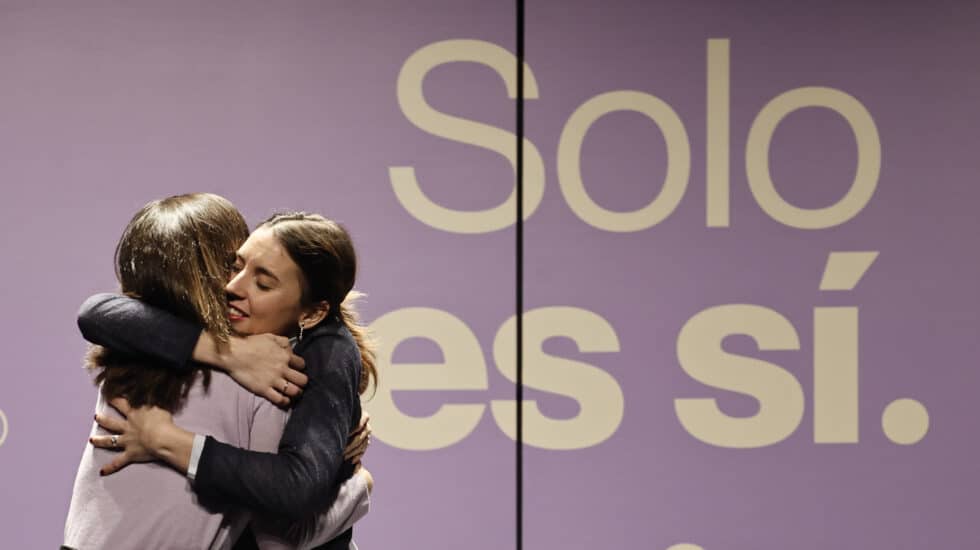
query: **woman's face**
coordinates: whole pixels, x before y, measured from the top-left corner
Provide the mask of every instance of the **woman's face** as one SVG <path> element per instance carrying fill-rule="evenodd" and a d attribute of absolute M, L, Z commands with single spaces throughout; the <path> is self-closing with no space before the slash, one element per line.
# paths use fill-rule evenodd
<path fill-rule="evenodd" d="M 288 337 L 297 330 L 301 314 L 302 274 L 299 267 L 290 257 L 269 228 L 260 228 L 251 234 L 238 251 L 232 278 L 225 288 L 228 293 L 228 316 L 232 329 L 242 334 L 272 333 Z"/>

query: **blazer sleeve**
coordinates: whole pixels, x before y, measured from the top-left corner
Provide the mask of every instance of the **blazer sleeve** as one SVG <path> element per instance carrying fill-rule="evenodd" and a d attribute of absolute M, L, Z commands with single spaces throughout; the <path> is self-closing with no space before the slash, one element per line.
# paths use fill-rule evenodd
<path fill-rule="evenodd" d="M 323 510 L 306 520 L 295 522 L 271 521 L 261 516 L 252 517 L 252 530 L 260 550 L 307 550 L 320 547 L 353 527 L 354 523 L 365 516 L 370 508 L 370 499 L 366 478 L 361 475 L 355 475 L 340 485 L 336 498 L 327 510 Z M 271 452 L 277 449 L 287 418 L 285 412 L 263 399 L 251 395 L 251 399 L 241 399 L 245 406 L 241 416 L 251 419 L 248 449 Z"/>
<path fill-rule="evenodd" d="M 299 352 L 306 362 L 309 383 L 294 408 L 284 430 L 277 454 L 265 453 L 240 449 L 208 437 L 199 462 L 193 489 L 203 496 L 223 499 L 265 516 L 294 520 L 304 519 L 329 507 L 336 495 L 339 482 L 352 475 L 353 465 L 343 460 L 343 451 L 350 431 L 360 414 L 360 402 L 357 390 L 360 373 L 360 358 L 356 347 L 348 336 L 329 334 L 314 339 L 309 346 Z"/>
<path fill-rule="evenodd" d="M 340 486 L 338 494 L 328 510 L 322 511 L 309 520 L 292 524 L 268 521 L 260 518 L 253 519 L 253 529 L 259 550 L 306 550 L 323 547 L 354 526 L 356 522 L 366 516 L 370 509 L 370 497 L 365 478 L 360 475 L 354 475 Z"/>
<path fill-rule="evenodd" d="M 78 315 L 78 326 L 84 338 L 90 342 L 128 355 L 151 359 L 156 364 L 179 370 L 188 370 L 194 367 L 191 357 L 202 329 L 194 323 L 162 309 L 148 305 L 136 299 L 121 295 L 103 293 L 91 296 L 81 305 Z"/>

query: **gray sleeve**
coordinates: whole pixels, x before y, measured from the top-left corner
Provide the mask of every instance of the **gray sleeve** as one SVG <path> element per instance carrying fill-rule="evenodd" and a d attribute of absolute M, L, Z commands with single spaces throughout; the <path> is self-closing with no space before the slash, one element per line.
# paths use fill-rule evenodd
<path fill-rule="evenodd" d="M 103 293 L 91 296 L 81 305 L 78 315 L 78 326 L 84 338 L 90 342 L 129 355 L 148 358 L 159 364 L 179 370 L 186 370 L 192 368 L 191 356 L 202 329 L 194 323 L 164 310 L 123 295 Z"/>

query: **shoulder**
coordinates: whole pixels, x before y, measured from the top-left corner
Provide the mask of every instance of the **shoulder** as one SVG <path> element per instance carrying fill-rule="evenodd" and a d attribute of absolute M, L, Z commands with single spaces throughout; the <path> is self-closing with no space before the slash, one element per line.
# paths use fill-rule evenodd
<path fill-rule="evenodd" d="M 232 403 L 237 404 L 250 399 L 251 393 L 244 389 L 232 379 L 230 375 L 222 371 L 208 369 L 206 379 L 203 370 L 195 373 L 195 381 L 189 389 L 184 407 L 203 408 L 218 411 L 222 411 L 224 415 L 230 414 L 230 407 Z M 194 367 L 202 367 L 200 363 L 194 363 Z"/>
<path fill-rule="evenodd" d="M 335 319 L 327 319 L 305 334 L 303 339 L 295 346 L 295 352 L 304 357 L 326 352 L 332 355 L 337 354 L 344 356 L 350 355 L 359 358 L 358 347 L 351 333 L 343 323 Z"/>
<path fill-rule="evenodd" d="M 341 370 L 348 371 L 355 375 L 359 375 L 361 361 L 358 346 L 351 333 L 343 323 L 335 319 L 328 319 L 307 333 L 294 350 L 296 354 L 300 355 L 307 362 L 307 372 L 314 376 L 317 371 L 324 371 Z"/>
<path fill-rule="evenodd" d="M 226 373 L 219 371 L 210 371 L 208 384 L 204 384 L 203 377 L 199 374 L 191 387 L 181 409 L 173 416 L 180 426 L 191 431 L 212 436 L 224 442 L 240 447 L 247 446 L 249 441 L 249 430 L 255 416 L 263 405 L 262 400 L 241 387 Z"/>

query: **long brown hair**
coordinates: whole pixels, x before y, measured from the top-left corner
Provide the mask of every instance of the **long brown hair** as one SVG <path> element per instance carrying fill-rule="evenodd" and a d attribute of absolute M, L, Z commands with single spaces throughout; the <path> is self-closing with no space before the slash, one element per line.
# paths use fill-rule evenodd
<path fill-rule="evenodd" d="M 327 318 L 334 318 L 343 323 L 352 335 L 358 347 L 362 363 L 362 375 L 359 382 L 359 393 L 364 393 L 372 380 L 376 381 L 377 373 L 373 340 L 366 327 L 361 324 L 353 302 L 363 294 L 353 289 L 356 277 L 357 265 L 356 253 L 350 235 L 343 226 L 320 215 L 301 212 L 276 213 L 260 224 L 259 228 L 266 227 L 270 229 L 291 258 L 300 268 L 303 274 L 304 282 L 301 300 L 305 308 L 325 300 L 330 306 Z"/>
<path fill-rule="evenodd" d="M 115 251 L 116 274 L 123 293 L 197 323 L 221 342 L 227 342 L 230 333 L 224 287 L 228 279 L 235 251 L 248 236 L 248 227 L 242 216 L 229 201 L 217 195 L 205 192 L 174 196 L 151 202 L 139 210 L 126 227 Z M 178 409 L 200 371 L 206 386 L 210 380 L 209 370 L 200 369 L 184 372 L 144 363 L 137 367 L 126 367 L 135 360 L 110 349 L 94 345 L 87 357 L 87 366 L 100 369 L 96 377 L 105 398 L 126 397 L 132 406 L 155 405 L 171 411 Z"/>

